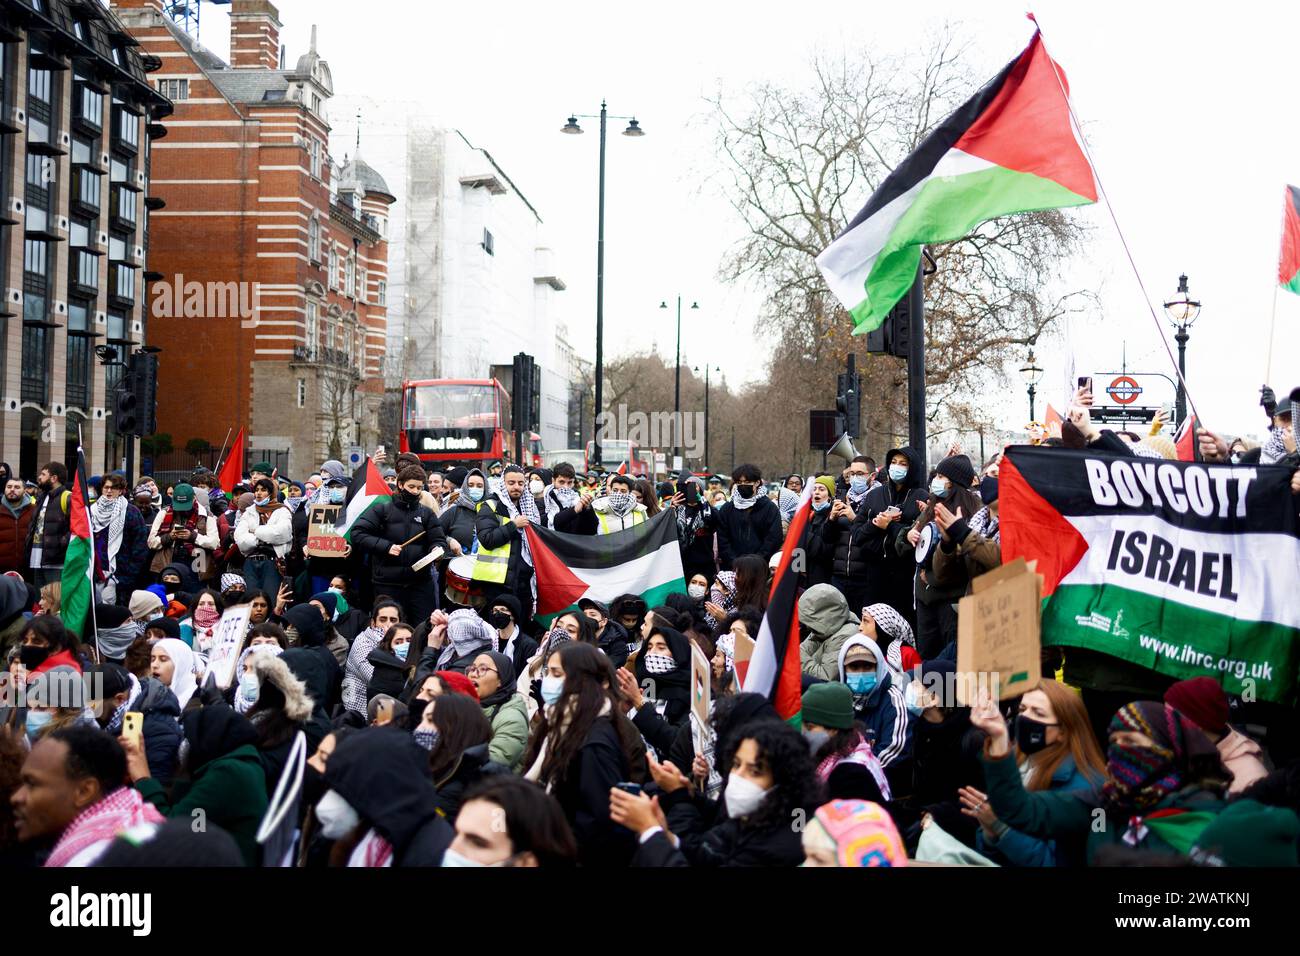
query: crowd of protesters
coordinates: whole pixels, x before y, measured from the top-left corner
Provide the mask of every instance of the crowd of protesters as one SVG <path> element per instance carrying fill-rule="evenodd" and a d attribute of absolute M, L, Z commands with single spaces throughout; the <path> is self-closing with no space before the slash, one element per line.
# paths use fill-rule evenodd
<path fill-rule="evenodd" d="M 323 553 L 307 547 L 316 506 L 344 506 L 351 477 L 337 460 L 297 482 L 261 462 L 233 489 L 204 469 L 169 487 L 115 473 L 92 480 L 94 610 L 81 634 L 62 622 L 60 581 L 71 533 L 68 467 L 50 461 L 29 485 L 0 464 L 0 639 L 10 676 L 0 732 L 0 856 L 7 865 L 590 866 L 1221 865 L 1296 865 L 1300 825 L 1300 739 L 1294 706 L 1238 700 L 1210 676 L 1178 681 L 1098 652 L 1044 647 L 1041 680 L 1018 699 L 959 705 L 954 690 L 958 603 L 975 578 L 1000 564 L 998 457 L 978 465 L 955 447 L 928 472 L 915 448 L 857 457 L 840 472 L 766 484 L 759 468 L 743 463 L 727 479 L 685 473 L 671 481 L 502 464 L 432 473 L 408 454 L 383 470 L 392 495 L 357 517 L 343 549 Z M 686 590 L 651 608 L 638 594 L 608 595 L 539 624 L 528 525 L 579 535 L 607 535 L 643 525 L 666 510 L 676 525 Z M 781 720 L 768 697 L 741 691 L 737 646 L 758 639 L 777 559 L 806 490 L 810 509 L 798 547 L 803 726 Z M 1300 495 L 1295 435 L 1300 389 L 1280 401 L 1267 392 L 1268 440 L 1257 448 L 1201 430 L 1198 447 L 1204 460 L 1287 465 Z M 1173 458 L 1165 437 L 1097 428 L 1081 390 L 1058 434 L 1038 433 L 1036 443 Z M 301 735 L 308 749 L 290 858 L 271 860 L 257 835 Z M 247 604 L 248 634 L 227 688 L 207 668 L 222 612 Z M 711 662 L 711 714 L 704 725 L 690 712 L 693 650 Z"/>

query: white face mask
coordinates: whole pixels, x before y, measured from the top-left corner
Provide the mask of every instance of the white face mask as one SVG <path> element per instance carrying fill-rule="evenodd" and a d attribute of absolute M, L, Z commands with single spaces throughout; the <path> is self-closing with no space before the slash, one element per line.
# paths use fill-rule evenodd
<path fill-rule="evenodd" d="M 443 867 L 504 867 L 508 859 L 489 864 L 482 863 L 469 858 L 448 847 L 444 854 L 441 865 Z"/>
<path fill-rule="evenodd" d="M 359 814 L 337 792 L 331 789 L 316 804 L 316 815 L 321 827 L 321 834 L 328 839 L 337 840 L 353 830 L 360 822 Z"/>
<path fill-rule="evenodd" d="M 768 791 L 760 787 L 748 779 L 734 773 L 729 776 L 724 792 L 724 800 L 728 816 L 732 819 L 740 819 L 755 812 L 761 804 Z"/>
<path fill-rule="evenodd" d="M 529 491 L 534 496 L 538 496 L 542 494 L 545 487 L 543 482 L 539 479 L 532 479 L 529 483 Z"/>
<path fill-rule="evenodd" d="M 696 600 L 703 599 L 707 593 L 707 587 L 703 585 L 690 585 L 688 588 L 688 593 L 690 597 Z"/>

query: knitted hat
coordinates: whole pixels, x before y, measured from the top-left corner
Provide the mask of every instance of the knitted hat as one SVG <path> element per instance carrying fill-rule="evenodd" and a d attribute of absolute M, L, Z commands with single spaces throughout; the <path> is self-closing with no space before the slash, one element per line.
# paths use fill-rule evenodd
<path fill-rule="evenodd" d="M 831 729 L 844 730 L 851 727 L 854 719 L 853 694 L 847 685 L 836 682 L 815 683 L 802 694 L 802 714 L 804 722 L 821 725 Z"/>
<path fill-rule="evenodd" d="M 887 811 L 877 803 L 860 800 L 834 800 L 818 808 L 815 813 L 815 818 L 835 844 L 838 864 L 842 867 L 892 867 L 908 865 L 908 857 L 897 827 Z"/>
<path fill-rule="evenodd" d="M 470 679 L 462 673 L 445 670 L 433 672 L 441 681 L 445 690 L 449 692 L 456 693 L 478 700 L 477 689 Z"/>
<path fill-rule="evenodd" d="M 1226 693 L 1215 679 L 1207 675 L 1174 683 L 1165 693 L 1164 701 L 1177 710 L 1206 732 L 1217 734 L 1226 733 L 1229 716 L 1229 703 Z"/>
<path fill-rule="evenodd" d="M 1229 805 L 1204 829 L 1189 853 L 1194 861 L 1203 866 L 1255 867 L 1298 866 L 1297 843 L 1300 838 L 1300 818 L 1290 808 L 1267 806 L 1250 799 L 1242 799 Z"/>
<path fill-rule="evenodd" d="M 222 573 L 220 580 L 221 592 L 224 593 L 234 588 L 241 590 L 245 590 L 246 584 L 245 580 L 242 575 L 234 573 Z"/>
<path fill-rule="evenodd" d="M 320 469 L 320 473 L 324 478 L 329 479 L 344 480 L 347 476 L 346 470 L 341 462 L 334 460 L 326 460 Z"/>
<path fill-rule="evenodd" d="M 132 618 L 139 621 L 147 621 L 157 616 L 162 610 L 164 603 L 157 595 L 152 592 L 143 590 L 132 591 L 129 601 L 128 606 Z"/>
<path fill-rule="evenodd" d="M 947 478 L 956 486 L 960 488 L 970 488 L 975 478 L 975 471 L 972 463 L 966 455 L 956 455 L 943 459 L 936 468 L 937 473 Z"/>
<path fill-rule="evenodd" d="M 457 466 L 447 470 L 444 474 L 444 481 L 458 488 L 462 486 L 468 476 L 469 470 L 462 466 Z"/>
<path fill-rule="evenodd" d="M 172 618 L 161 616 L 146 623 L 146 631 L 153 629 L 163 632 L 165 636 L 173 638 L 180 639 L 180 631 L 179 622 Z"/>

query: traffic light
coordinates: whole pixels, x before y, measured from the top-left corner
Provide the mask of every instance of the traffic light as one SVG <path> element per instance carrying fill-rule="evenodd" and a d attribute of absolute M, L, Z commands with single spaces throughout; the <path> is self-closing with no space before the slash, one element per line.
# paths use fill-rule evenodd
<path fill-rule="evenodd" d="M 848 433 L 852 437 L 858 437 L 860 433 L 860 380 L 856 371 L 837 374 L 837 386 L 836 409 L 840 417 L 843 431 Z"/>
<path fill-rule="evenodd" d="M 886 316 L 879 328 L 866 334 L 867 352 L 875 354 L 886 354 L 902 358 L 907 357 L 911 339 L 911 292 L 900 299 Z"/>
<path fill-rule="evenodd" d="M 520 432 L 535 430 L 538 423 L 540 404 L 538 384 L 539 372 L 532 356 L 525 353 L 518 353 L 514 358 L 513 371 L 512 417 L 515 431 Z"/>
<path fill-rule="evenodd" d="M 157 418 L 156 413 L 157 393 L 158 357 L 154 352 L 135 355 L 135 392 L 140 423 L 140 434 L 145 436 L 152 435 L 157 431 Z"/>
<path fill-rule="evenodd" d="M 116 430 L 119 435 L 139 435 L 141 422 L 138 415 L 139 407 L 138 399 L 132 388 L 134 372 L 127 372 L 115 393 L 114 400 L 114 422 Z"/>

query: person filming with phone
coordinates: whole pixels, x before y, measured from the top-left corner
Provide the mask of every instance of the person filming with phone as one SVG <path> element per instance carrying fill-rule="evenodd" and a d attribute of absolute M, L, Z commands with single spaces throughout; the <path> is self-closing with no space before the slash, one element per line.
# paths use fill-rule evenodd
<path fill-rule="evenodd" d="M 897 538 L 904 536 L 919 515 L 923 503 L 917 496 L 923 488 L 925 477 L 920 455 L 911 447 L 891 448 L 886 455 L 880 483 L 870 489 L 862 503 L 863 525 L 860 533 L 864 563 L 863 588 L 850 601 L 851 608 L 880 603 L 888 604 L 910 621 L 914 622 L 912 591 L 913 562 L 906 556 L 900 556 L 896 548 Z"/>

